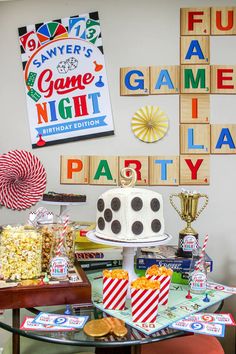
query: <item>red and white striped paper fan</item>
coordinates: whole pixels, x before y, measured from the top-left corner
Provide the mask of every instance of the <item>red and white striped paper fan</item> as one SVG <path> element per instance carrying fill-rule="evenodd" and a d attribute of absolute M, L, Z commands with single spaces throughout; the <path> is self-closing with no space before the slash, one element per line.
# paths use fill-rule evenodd
<path fill-rule="evenodd" d="M 6 207 L 15 210 L 21 210 L 29 208 L 41 199 L 46 187 L 46 171 L 38 158 L 29 152 L 22 150 L 14 150 L 0 156 L 0 203 Z"/>

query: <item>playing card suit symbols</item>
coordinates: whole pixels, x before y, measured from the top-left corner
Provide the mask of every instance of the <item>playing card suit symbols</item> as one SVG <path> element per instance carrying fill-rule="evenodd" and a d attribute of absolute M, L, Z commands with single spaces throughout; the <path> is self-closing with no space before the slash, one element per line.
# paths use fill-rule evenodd
<path fill-rule="evenodd" d="M 149 143 L 155 142 L 159 140 L 165 136 L 168 130 L 169 122 L 168 124 L 168 119 L 165 113 L 157 106 L 144 106 L 137 111 L 132 118 L 131 123 L 131 127 L 134 134 L 137 138 L 144 142 Z"/>

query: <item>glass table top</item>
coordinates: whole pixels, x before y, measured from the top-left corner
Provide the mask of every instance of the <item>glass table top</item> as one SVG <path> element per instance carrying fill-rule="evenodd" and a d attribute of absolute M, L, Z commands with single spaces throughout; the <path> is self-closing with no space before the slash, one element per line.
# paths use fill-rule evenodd
<path fill-rule="evenodd" d="M 114 346 L 121 346 L 135 345 L 159 341 L 164 339 L 168 339 L 183 335 L 187 335 L 187 333 L 185 332 L 168 328 L 165 328 L 151 335 L 147 335 L 136 329 L 126 324 L 128 331 L 127 335 L 123 337 L 117 337 L 112 334 L 102 337 L 90 337 L 84 333 L 83 329 L 74 331 L 56 332 L 28 331 L 24 331 L 17 328 L 14 328 L 0 321 L 0 328 L 4 329 L 13 333 L 17 333 L 22 336 L 47 342 L 78 346 L 92 346 L 97 347 Z M 92 306 L 91 307 L 73 308 L 73 315 L 80 315 L 89 316 L 88 320 L 101 318 L 107 316 L 104 312 Z M 54 313 L 64 313 L 65 309 L 65 305 L 61 310 L 52 312 Z M 31 311 L 28 316 L 32 316 Z"/>

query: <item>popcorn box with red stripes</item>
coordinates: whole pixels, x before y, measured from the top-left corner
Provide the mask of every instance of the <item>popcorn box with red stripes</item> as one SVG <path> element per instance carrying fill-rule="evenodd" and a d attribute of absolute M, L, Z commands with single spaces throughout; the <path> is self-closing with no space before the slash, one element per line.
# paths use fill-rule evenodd
<path fill-rule="evenodd" d="M 129 283 L 128 279 L 122 279 L 107 277 L 103 277 L 103 304 L 105 309 L 118 310 L 124 310 L 125 308 L 126 299 L 128 290 Z"/>
<path fill-rule="evenodd" d="M 132 318 L 133 322 L 139 322 L 143 323 L 148 322 L 156 322 L 157 316 L 158 305 L 159 297 L 159 289 L 141 289 L 131 288 L 131 300 Z"/>
<path fill-rule="evenodd" d="M 146 278 L 154 280 L 158 280 L 160 283 L 159 303 L 161 305 L 166 305 L 168 302 L 169 293 L 171 280 L 171 276 L 162 275 L 156 276 L 151 276 L 147 274 L 146 273 Z"/>

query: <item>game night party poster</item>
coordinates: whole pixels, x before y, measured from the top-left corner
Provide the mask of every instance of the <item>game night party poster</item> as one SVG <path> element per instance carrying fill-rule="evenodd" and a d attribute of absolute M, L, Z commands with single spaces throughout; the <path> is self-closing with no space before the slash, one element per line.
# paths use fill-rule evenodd
<path fill-rule="evenodd" d="M 19 28 L 19 35 L 26 93 L 28 116 L 32 144 L 33 148 L 102 136 L 113 135 L 114 131 L 108 85 L 105 67 L 99 18 L 97 12 L 85 14 Z"/>

